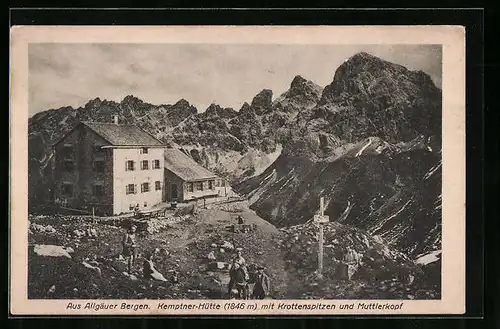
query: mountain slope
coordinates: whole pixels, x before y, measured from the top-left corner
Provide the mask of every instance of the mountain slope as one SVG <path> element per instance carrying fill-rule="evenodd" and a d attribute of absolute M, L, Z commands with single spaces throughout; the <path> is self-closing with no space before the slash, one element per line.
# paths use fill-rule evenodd
<path fill-rule="evenodd" d="M 357 156 L 345 156 L 333 161 L 314 162 L 302 157 L 281 156 L 262 174 L 236 186 L 235 190 L 239 193 L 248 196 L 253 203 L 251 207 L 258 215 L 279 227 L 283 227 L 308 222 L 317 210 L 320 196 L 325 196 L 328 206 L 326 212 L 332 221 L 337 221 L 364 229 L 374 235 L 379 235 L 389 243 L 410 254 L 415 255 L 432 249 L 433 245 L 439 248 L 440 236 L 441 174 L 438 156 L 426 150 L 415 150 L 400 153 L 392 157 L 382 154 L 369 154 Z"/>
<path fill-rule="evenodd" d="M 338 68 L 331 84 L 325 87 L 316 106 L 299 112 L 295 120 L 290 126 L 284 139 L 282 154 L 265 172 L 234 187 L 236 191 L 249 197 L 254 210 L 262 217 L 280 227 L 308 222 L 318 209 L 320 196 L 324 196 L 328 202 L 327 212 L 331 220 L 355 226 L 381 237 L 390 244 L 414 257 L 422 253 L 440 249 L 441 235 L 441 171 L 440 167 L 441 113 L 441 92 L 425 73 L 410 71 L 401 66 L 387 62 L 365 53 L 360 53 L 353 56 Z"/>

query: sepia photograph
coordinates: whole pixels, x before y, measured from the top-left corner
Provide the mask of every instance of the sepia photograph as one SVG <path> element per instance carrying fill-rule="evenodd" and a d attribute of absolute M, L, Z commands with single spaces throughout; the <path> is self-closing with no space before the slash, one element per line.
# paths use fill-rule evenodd
<path fill-rule="evenodd" d="M 436 43 L 368 42 L 364 42 L 262 43 L 241 40 L 193 42 L 172 40 L 153 42 L 78 41 L 30 42 L 25 45 L 26 67 L 24 118 L 26 178 L 25 218 L 11 218 L 12 234 L 23 227 L 25 291 L 27 301 L 64 300 L 60 311 L 96 311 L 177 309 L 158 301 L 206 301 L 193 308 L 200 312 L 215 306 L 207 301 L 246 302 L 250 311 L 253 301 L 361 301 L 329 308 L 359 312 L 373 309 L 398 311 L 406 301 L 443 301 L 443 259 L 461 258 L 462 237 L 455 252 L 443 249 L 444 139 L 444 45 Z M 464 110 L 455 104 L 446 110 L 459 118 Z M 131 303 L 127 300 L 155 300 L 153 304 Z M 459 231 L 462 218 L 454 218 Z M 450 267 L 458 271 L 462 260 Z M 280 311 L 295 309 L 282 304 Z M 268 313 L 280 305 L 269 304 Z M 24 280 L 17 275 L 10 280 Z"/>

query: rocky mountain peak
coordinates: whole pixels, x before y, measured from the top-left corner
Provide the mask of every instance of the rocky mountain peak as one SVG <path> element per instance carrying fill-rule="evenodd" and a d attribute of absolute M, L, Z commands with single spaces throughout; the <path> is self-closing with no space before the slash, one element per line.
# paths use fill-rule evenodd
<path fill-rule="evenodd" d="M 238 112 L 231 108 L 223 108 L 217 104 L 212 103 L 206 110 L 205 112 L 207 116 L 217 116 L 225 119 L 229 119 L 234 117 L 238 115 Z"/>
<path fill-rule="evenodd" d="M 246 102 L 245 101 L 239 111 L 240 114 L 245 114 L 251 111 L 251 109 L 250 105 Z"/>
<path fill-rule="evenodd" d="M 300 75 L 296 75 L 292 81 L 291 83 L 291 87 L 289 88 L 295 88 L 301 86 L 307 82 L 308 81 L 301 76 Z"/>
<path fill-rule="evenodd" d="M 186 107 L 190 106 L 190 103 L 186 100 L 183 98 L 181 99 L 174 104 L 174 106 Z"/>
<path fill-rule="evenodd" d="M 361 52 L 352 56 L 341 65 L 336 71 L 332 83 L 325 87 L 321 98 L 320 105 L 331 102 L 344 102 L 346 94 L 351 98 L 357 98 L 366 101 L 377 99 L 383 100 L 380 105 L 385 108 L 411 100 L 429 97 L 423 97 L 422 92 L 432 93 L 431 98 L 433 102 L 435 97 L 440 97 L 440 92 L 435 86 L 431 79 L 426 73 L 410 71 L 404 66 L 386 61 L 365 52 Z"/>
<path fill-rule="evenodd" d="M 100 107 L 102 103 L 102 101 L 99 97 L 95 97 L 97 98 L 90 100 L 84 105 L 84 109 L 88 110 L 89 109 L 94 109 Z"/>
<path fill-rule="evenodd" d="M 132 95 L 127 95 L 121 102 L 121 104 L 140 104 L 144 102 L 140 99 Z"/>
<path fill-rule="evenodd" d="M 210 115 L 215 115 L 222 110 L 221 106 L 217 105 L 219 104 L 211 103 L 207 109 L 206 108 L 206 113 Z"/>
<path fill-rule="evenodd" d="M 388 76 L 395 74 L 404 74 L 410 71 L 401 65 L 388 62 L 365 52 L 361 52 L 352 56 L 339 66 L 335 73 L 333 81 L 341 81 L 354 78 L 372 78 Z M 365 72 L 369 72 L 370 76 L 366 76 Z"/>
<path fill-rule="evenodd" d="M 311 81 L 306 79 L 299 75 L 294 77 L 291 83 L 289 91 L 287 93 L 287 97 L 289 98 L 297 96 L 303 96 L 309 98 L 316 101 L 320 98 L 322 90 L 320 86 Z"/>
<path fill-rule="evenodd" d="M 177 112 L 186 112 L 184 113 L 180 113 L 187 117 L 189 115 L 198 113 L 198 112 L 197 108 L 190 104 L 187 100 L 183 99 L 181 99 L 175 103 L 169 110 L 173 110 Z"/>
<path fill-rule="evenodd" d="M 358 52 L 349 58 L 349 60 L 353 61 L 370 60 L 381 60 L 381 59 L 377 57 L 366 52 Z"/>
<path fill-rule="evenodd" d="M 265 108 L 271 106 L 272 102 L 272 98 L 273 94 L 272 90 L 268 89 L 264 89 L 258 93 L 253 99 L 251 105 L 251 107 L 255 109 L 260 108 Z"/>

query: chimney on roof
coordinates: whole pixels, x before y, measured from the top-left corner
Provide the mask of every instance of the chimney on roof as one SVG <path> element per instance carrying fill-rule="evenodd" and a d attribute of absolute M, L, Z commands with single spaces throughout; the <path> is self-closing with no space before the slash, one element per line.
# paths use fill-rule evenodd
<path fill-rule="evenodd" d="M 119 123 L 118 116 L 119 115 L 115 115 L 114 114 L 113 119 L 114 124 L 118 124 Z"/>

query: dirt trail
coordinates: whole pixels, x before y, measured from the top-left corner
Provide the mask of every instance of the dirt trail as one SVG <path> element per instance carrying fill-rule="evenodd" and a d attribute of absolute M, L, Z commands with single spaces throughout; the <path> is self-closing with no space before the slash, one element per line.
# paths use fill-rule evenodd
<path fill-rule="evenodd" d="M 190 221 L 176 224 L 166 232 L 161 233 L 154 237 L 155 240 L 168 240 L 168 248 L 173 252 L 178 252 L 177 256 L 180 258 L 180 270 L 184 272 L 199 271 L 200 267 L 206 266 L 208 262 L 207 256 L 210 251 L 214 252 L 217 261 L 229 262 L 235 254 L 226 251 L 222 253 L 220 249 L 211 247 L 212 244 L 220 245 L 226 242 L 233 244 L 235 248 L 242 248 L 244 256 L 248 264 L 256 264 L 266 266 L 266 271 L 272 281 L 272 289 L 276 295 L 282 296 L 285 292 L 286 280 L 285 263 L 277 242 L 279 231 L 273 226 L 259 217 L 253 212 L 248 210 L 232 213 L 215 209 L 200 209 L 195 217 Z M 255 224 L 257 230 L 245 233 L 239 232 L 234 233 L 227 230 L 227 226 L 238 223 L 236 219 L 238 215 L 242 216 L 247 224 Z M 220 282 L 220 289 L 216 289 L 223 295 L 227 290 L 229 279 L 227 272 L 208 272 L 208 275 Z"/>
<path fill-rule="evenodd" d="M 126 270 L 126 263 L 116 260 L 121 250 L 121 242 L 124 232 L 124 228 L 102 223 L 92 224 L 88 218 L 81 216 L 49 216 L 30 219 L 35 223 L 53 226 L 57 233 L 42 233 L 34 231 L 30 233 L 30 244 L 53 244 L 74 248 L 72 259 L 60 259 L 36 256 L 31 253 L 29 257 L 29 274 L 33 279 L 30 284 L 29 295 L 38 298 L 159 298 L 215 299 L 227 297 L 227 286 L 229 279 L 227 270 L 210 269 L 208 254 L 213 252 L 217 262 L 230 263 L 234 256 L 234 249 L 240 247 L 248 264 L 264 265 L 271 281 L 271 298 L 283 298 L 287 293 L 287 276 L 282 252 L 279 247 L 280 233 L 275 227 L 262 219 L 246 207 L 232 212 L 215 209 L 198 209 L 196 214 L 183 221 L 171 223 L 159 233 L 151 234 L 140 232 L 138 236 L 139 254 L 138 262 L 132 272 L 138 279 L 134 281 L 121 273 Z M 168 282 L 152 282 L 142 279 L 142 258 L 145 253 L 157 248 L 160 250 L 155 260 L 155 267 L 167 278 Z M 237 215 L 242 216 L 247 224 L 255 224 L 256 229 L 246 233 L 229 231 L 226 227 L 237 223 Z M 75 238 L 73 231 L 94 226 L 98 233 L 98 239 Z M 97 260 L 96 266 L 101 268 L 102 275 L 96 276 L 83 267 L 82 261 Z M 173 285 L 170 281 L 176 271 L 179 283 Z M 55 293 L 47 293 L 53 284 L 57 289 Z M 233 248 L 220 248 L 225 244 L 233 245 Z"/>

